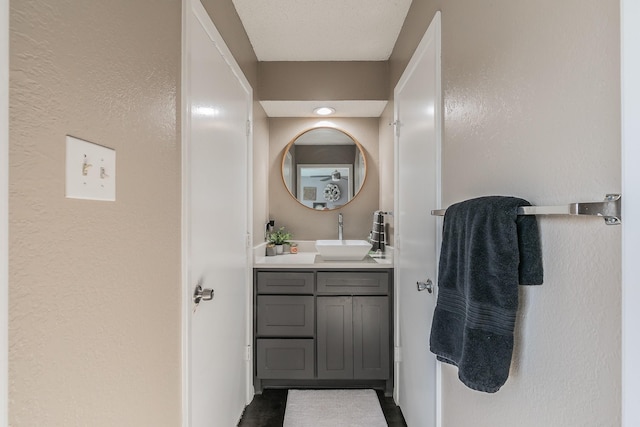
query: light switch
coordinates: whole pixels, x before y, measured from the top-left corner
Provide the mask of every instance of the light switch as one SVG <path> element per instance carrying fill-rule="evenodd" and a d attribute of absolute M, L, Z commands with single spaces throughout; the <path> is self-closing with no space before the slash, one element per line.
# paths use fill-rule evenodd
<path fill-rule="evenodd" d="M 66 197 L 70 198 L 96 200 L 115 201 L 116 158 L 115 150 L 70 136 L 66 136 Z"/>

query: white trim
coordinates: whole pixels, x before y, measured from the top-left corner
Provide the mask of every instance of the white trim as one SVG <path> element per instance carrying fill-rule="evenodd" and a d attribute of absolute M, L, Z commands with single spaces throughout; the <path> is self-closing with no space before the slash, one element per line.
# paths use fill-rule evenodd
<path fill-rule="evenodd" d="M 436 129 L 436 136 L 437 140 L 436 153 L 437 180 L 436 187 L 436 206 L 442 206 L 442 150 L 444 122 L 442 89 L 441 56 L 441 12 L 437 11 L 432 21 L 434 28 L 434 41 L 436 48 L 436 99 L 438 100 L 435 111 Z M 442 364 L 436 361 L 436 427 L 442 427 Z M 437 227 L 436 236 L 436 257 L 439 261 L 442 238 L 442 222 L 443 218 L 436 218 Z M 437 266 L 434 272 L 434 283 L 439 283 L 438 270 Z M 434 292 L 437 299 L 437 286 L 436 285 Z"/>
<path fill-rule="evenodd" d="M 190 50 L 190 33 L 195 18 L 201 23 L 204 30 L 215 44 L 218 50 L 248 96 L 247 107 L 247 117 L 250 123 L 247 135 L 247 157 L 248 165 L 247 188 L 248 192 L 246 225 L 247 235 L 247 263 L 245 283 L 247 290 L 247 336 L 246 345 L 251 345 L 252 339 L 253 299 L 252 301 L 253 278 L 252 273 L 253 247 L 253 192 L 252 174 L 253 150 L 253 89 L 235 60 L 202 4 L 199 0 L 182 0 L 182 20 L 181 111 L 181 166 L 182 186 L 181 253 L 182 309 L 182 427 L 191 427 L 191 414 L 190 353 L 192 282 L 189 276 L 188 261 L 189 238 L 187 234 L 188 226 L 188 214 L 187 210 L 190 200 L 188 172 L 189 158 L 188 148 L 190 121 L 190 108 L 191 102 L 189 88 L 191 84 L 189 76 Z M 252 361 L 248 360 L 247 365 L 246 399 L 248 404 L 254 395 Z"/>
<path fill-rule="evenodd" d="M 393 276 L 394 289 L 393 298 L 393 314 L 394 330 L 393 334 L 394 340 L 393 344 L 394 346 L 394 376 L 393 398 L 396 404 L 400 403 L 402 397 L 400 392 L 401 382 L 399 374 L 402 361 L 402 350 L 400 338 L 400 306 L 398 286 L 398 264 L 400 244 L 399 239 L 398 221 L 399 213 L 399 200 L 398 202 L 399 186 L 398 172 L 399 146 L 397 140 L 397 118 L 398 114 L 396 101 L 394 99 L 394 127 L 393 131 L 394 145 L 394 206 L 393 210 L 395 214 L 393 217 L 394 230 L 393 241 L 394 254 L 393 252 L 394 267 Z"/>
<path fill-rule="evenodd" d="M 406 85 L 430 44 L 434 42 L 436 53 L 435 65 L 436 83 L 436 103 L 435 107 L 436 135 L 436 206 L 442 206 L 442 151 L 443 117 L 442 80 L 441 69 L 441 12 L 437 10 L 428 28 L 405 69 L 394 90 L 394 121 L 398 119 L 399 114 L 398 110 L 397 95 Z M 400 211 L 398 193 L 399 195 L 399 184 L 398 173 L 400 165 L 398 164 L 399 154 L 398 133 L 394 130 L 394 157 L 395 161 L 394 174 L 394 211 L 398 213 L 394 218 L 394 246 L 398 249 L 403 243 L 398 241 L 399 227 L 397 221 Z M 442 427 L 441 363 L 436 361 L 436 376 L 435 380 L 436 396 L 436 427 Z M 399 342 L 400 330 L 399 320 L 400 304 L 396 287 L 394 298 L 395 302 L 395 316 L 394 345 L 399 348 L 402 344 Z M 441 232 L 442 219 L 437 219 L 436 246 L 436 256 L 439 260 L 440 249 L 442 237 Z M 397 403 L 400 399 L 398 373 L 398 363 L 394 363 L 395 371 L 394 398 Z M 398 284 L 398 267 L 394 271 L 394 282 Z M 434 283 L 438 283 L 437 268 L 434 274 Z M 397 254 L 394 254 L 394 259 L 398 259 Z M 435 290 L 437 298 L 437 286 Z"/>
<path fill-rule="evenodd" d="M 8 184 L 8 173 L 9 163 L 8 156 L 9 134 L 9 14 L 9 0 L 0 0 L 0 40 L 0 183 L 0 378 L 0 426 L 8 426 L 8 283 Z"/>
<path fill-rule="evenodd" d="M 637 261 L 640 253 L 640 171 L 637 166 L 640 162 L 640 94 L 640 56 L 637 47 L 640 36 L 640 28 L 637 24 L 640 20 L 640 3 L 636 0 L 621 0 L 621 48 L 622 154 L 622 192 L 623 196 L 622 215 L 622 397 L 622 426 L 627 427 L 640 426 L 640 407 L 637 403 L 640 395 L 640 367 L 637 362 L 640 358 L 640 336 L 637 331 L 640 326 L 640 289 L 639 285 L 640 265 Z"/>
<path fill-rule="evenodd" d="M 190 93 L 188 89 L 190 85 L 189 73 L 190 51 L 189 52 L 191 21 L 190 6 L 191 0 L 182 0 L 182 7 L 181 84 L 181 187 L 181 272 L 182 294 L 181 328 L 182 332 L 181 346 L 182 404 L 182 426 L 187 427 L 191 426 L 190 366 L 190 357 L 189 338 L 191 333 L 190 310 L 191 305 L 188 267 L 187 263 L 188 259 L 187 253 L 189 246 L 187 207 L 190 201 L 189 186 L 189 175 L 186 171 L 189 163 L 188 152 L 188 130 L 190 126 Z"/>
<path fill-rule="evenodd" d="M 247 163 L 247 233 L 247 243 L 246 254 L 247 260 L 246 283 L 246 346 L 250 350 L 246 368 L 246 405 L 250 404 L 255 393 L 253 382 L 253 277 L 254 242 L 253 229 L 253 212 L 254 207 L 253 200 L 253 101 L 253 94 L 249 98 L 249 132 L 247 136 Z"/>

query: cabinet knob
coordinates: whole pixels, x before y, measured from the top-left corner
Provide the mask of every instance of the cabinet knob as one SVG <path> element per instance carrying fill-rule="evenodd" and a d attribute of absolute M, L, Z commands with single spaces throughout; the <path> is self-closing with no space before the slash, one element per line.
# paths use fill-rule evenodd
<path fill-rule="evenodd" d="M 427 290 L 429 294 L 433 292 L 433 283 L 431 279 L 427 279 L 426 282 L 422 282 L 418 281 L 417 284 L 417 289 L 418 291 L 422 291 Z"/>

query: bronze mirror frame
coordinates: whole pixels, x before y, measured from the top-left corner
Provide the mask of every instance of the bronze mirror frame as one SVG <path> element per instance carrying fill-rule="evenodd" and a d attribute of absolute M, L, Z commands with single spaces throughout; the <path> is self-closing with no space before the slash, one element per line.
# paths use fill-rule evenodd
<path fill-rule="evenodd" d="M 368 174 L 368 165 L 366 153 L 363 147 L 357 139 L 350 133 L 340 128 L 331 126 L 319 126 L 306 129 L 293 137 L 283 150 L 280 172 L 283 186 L 292 198 L 299 204 L 308 209 L 318 211 L 334 211 L 340 209 L 355 200 L 362 190 L 366 182 Z M 291 155 L 290 152 L 292 146 L 302 137 L 310 132 L 322 130 L 331 130 L 342 133 L 351 140 L 360 154 L 362 161 L 363 176 L 359 188 L 355 188 L 354 182 L 355 174 L 358 172 L 354 170 L 355 163 L 346 164 L 327 164 L 321 163 L 287 164 Z M 316 200 L 309 200 L 312 205 L 306 205 L 302 199 L 303 194 L 297 195 L 299 186 L 298 179 L 300 165 L 310 167 L 315 164 L 317 168 L 334 169 L 333 173 L 329 173 L 325 176 L 331 180 L 325 179 L 322 181 L 328 181 L 338 187 L 335 181 L 346 180 L 342 175 L 348 175 L 348 182 L 347 191 L 342 191 L 349 200 L 337 207 L 327 207 L 328 199 L 323 200 L 321 191 L 319 195 L 317 189 L 309 187 L 309 196 Z M 287 179 L 286 174 L 289 176 L 289 181 L 291 181 L 292 174 L 295 175 L 295 180 L 296 184 L 292 185 Z M 335 188 L 329 189 L 330 186 L 325 186 L 325 191 L 335 190 Z M 332 192 L 328 197 L 335 196 Z M 296 187 L 293 192 L 291 186 Z"/>

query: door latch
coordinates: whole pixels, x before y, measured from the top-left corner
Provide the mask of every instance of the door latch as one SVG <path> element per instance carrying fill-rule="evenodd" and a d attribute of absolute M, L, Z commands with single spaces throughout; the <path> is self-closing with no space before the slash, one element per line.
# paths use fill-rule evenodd
<path fill-rule="evenodd" d="M 417 284 L 417 289 L 418 291 L 422 291 L 427 290 L 428 293 L 433 293 L 433 283 L 431 279 L 427 279 L 426 282 L 422 282 L 418 281 Z"/>

